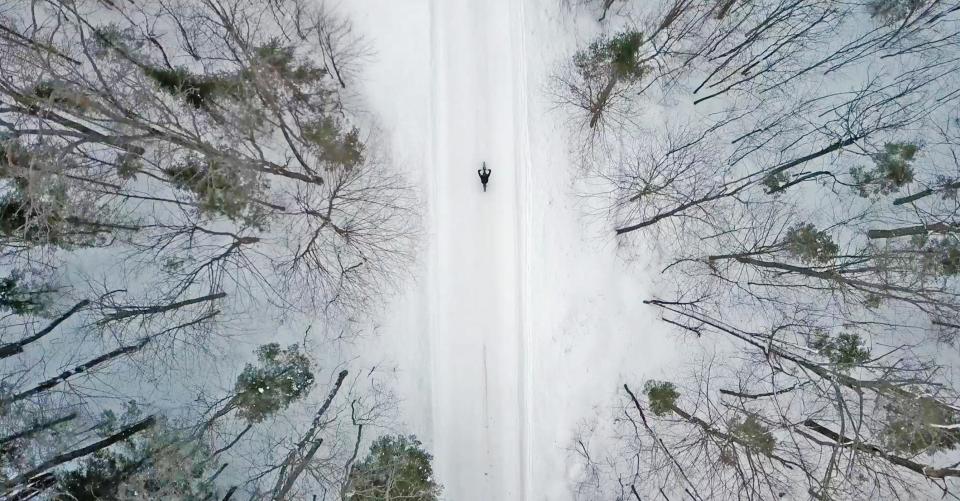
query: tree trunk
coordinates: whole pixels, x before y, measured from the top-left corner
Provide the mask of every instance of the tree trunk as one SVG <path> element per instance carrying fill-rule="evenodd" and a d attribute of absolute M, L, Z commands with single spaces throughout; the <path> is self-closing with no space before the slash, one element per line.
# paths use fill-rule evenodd
<path fill-rule="evenodd" d="M 716 6 L 716 9 L 714 14 L 714 18 L 718 20 L 722 20 L 727 14 L 730 8 L 735 4 L 737 0 L 724 0 Z"/>
<path fill-rule="evenodd" d="M 602 7 L 602 14 L 598 19 L 599 22 L 602 22 L 606 18 L 608 11 L 612 5 L 615 0 L 604 0 L 604 3 Z"/>
<path fill-rule="evenodd" d="M 823 156 L 851 145 L 864 136 L 860 135 L 851 137 L 841 141 L 836 142 L 815 152 L 782 164 L 765 173 L 765 176 L 772 176 L 778 174 L 791 168 L 817 158 Z"/>
<path fill-rule="evenodd" d="M 636 224 L 625 227 L 617 228 L 615 231 L 617 235 L 628 233 L 657 223 L 662 220 L 672 216 L 677 215 L 690 208 L 736 194 L 747 185 L 742 186 L 730 191 L 723 191 L 718 194 L 705 196 L 701 198 L 682 204 L 665 212 L 656 215 L 651 218 Z"/>
<path fill-rule="evenodd" d="M 877 380 L 858 379 L 847 374 L 826 368 L 820 364 L 778 348 L 773 344 L 769 343 L 767 337 L 761 337 L 762 341 L 758 340 L 756 335 L 739 332 L 734 327 L 727 327 L 707 316 L 690 313 L 677 309 L 671 306 L 686 306 L 686 304 L 665 302 L 654 300 L 645 300 L 643 304 L 652 304 L 678 315 L 688 318 L 734 337 L 760 350 L 766 354 L 772 354 L 781 359 L 789 361 L 816 375 L 826 381 L 834 381 L 859 394 L 865 389 L 887 397 L 909 398 L 917 400 L 924 397 L 927 402 L 936 406 L 951 414 L 956 411 L 954 407 L 938 400 L 908 391 L 899 386 L 887 381 Z"/>
<path fill-rule="evenodd" d="M 57 326 L 84 307 L 89 304 L 90 300 L 82 300 L 65 313 L 54 320 L 44 328 L 33 335 L 16 342 L 6 344 L 0 347 L 0 359 L 6 358 L 23 352 L 23 347 L 45 336 L 54 330 Z"/>
<path fill-rule="evenodd" d="M 323 441 L 315 440 L 314 436 L 320 426 L 322 417 L 328 409 L 349 372 L 343 369 L 338 375 L 336 382 L 315 416 L 311 427 L 303 436 L 295 448 L 291 450 L 283 462 L 274 489 L 273 500 L 283 500 Z M 296 459 L 297 454 L 305 449 L 307 444 L 313 442 L 305 457 L 298 462 Z M 286 474 L 289 469 L 290 473 Z"/>
<path fill-rule="evenodd" d="M 872 444 L 853 440 L 841 435 L 810 419 L 806 419 L 803 424 L 812 430 L 831 439 L 841 447 L 854 446 L 859 449 L 875 454 L 895 465 L 903 467 L 920 474 L 928 478 L 941 479 L 952 477 L 960 477 L 960 470 L 952 468 L 941 468 L 923 464 L 898 456 L 891 454 Z"/>
<path fill-rule="evenodd" d="M 897 198 L 893 201 L 893 205 L 901 205 L 913 202 L 933 194 L 939 191 L 943 191 L 960 188 L 960 181 L 956 181 L 942 186 L 935 189 L 928 188 L 912 195 Z"/>
<path fill-rule="evenodd" d="M 57 483 L 57 479 L 55 475 L 51 473 L 46 473 L 30 480 L 26 486 L 20 490 L 4 498 L 5 501 L 28 501 L 36 498 L 45 491 Z"/>
<path fill-rule="evenodd" d="M 212 457 L 216 456 L 234 446 L 253 426 L 253 424 L 248 424 L 230 443 L 212 453 L 211 456 Z"/>
<path fill-rule="evenodd" d="M 686 421 L 699 427 L 706 433 L 726 441 L 737 444 L 749 450 L 758 452 L 763 455 L 780 463 L 788 469 L 793 469 L 793 467 L 801 467 L 798 464 L 772 453 L 768 454 L 757 450 L 734 436 L 713 427 L 708 423 L 697 417 L 687 413 L 675 405 L 671 405 L 670 409 Z"/>
<path fill-rule="evenodd" d="M 89 445 L 54 457 L 44 462 L 25 473 L 3 482 L 2 487 L 8 491 L 14 487 L 21 485 L 38 475 L 60 465 L 85 456 L 127 439 L 140 432 L 149 428 L 155 424 L 156 420 L 155 416 L 151 415 L 111 436 Z"/>
<path fill-rule="evenodd" d="M 150 338 L 146 338 L 138 344 L 122 347 L 95 358 L 70 370 L 65 371 L 55 377 L 49 379 L 28 390 L 19 393 L 0 403 L 7 405 L 52 388 L 72 377 L 87 371 L 101 364 L 123 355 L 136 352 L 141 349 L 149 342 Z"/>
<path fill-rule="evenodd" d="M 889 229 L 874 229 L 868 230 L 867 235 L 869 239 L 877 239 L 894 238 L 906 236 L 910 236 L 925 235 L 929 233 L 939 233 L 943 234 L 960 231 L 960 225 L 953 223 L 936 223 L 928 225 L 920 225 Z"/>
<path fill-rule="evenodd" d="M 78 414 L 74 412 L 63 416 L 46 421 L 36 423 L 25 430 L 0 438 L 0 451 L 1 453 L 4 449 L 3 445 L 18 439 L 32 436 L 39 432 L 53 427 L 59 424 L 73 420 Z"/>
<path fill-rule="evenodd" d="M 154 314 L 162 313 L 174 310 L 187 306 L 208 301 L 212 301 L 223 298 L 228 295 L 224 292 L 220 292 L 200 297 L 193 298 L 168 304 L 169 305 L 151 306 L 148 307 L 144 306 L 120 307 L 114 314 L 106 315 L 106 320 L 112 321 L 119 320 L 134 316 Z"/>
<path fill-rule="evenodd" d="M 594 128 L 598 122 L 606 106 L 610 96 L 618 80 L 615 75 L 611 75 L 609 81 L 601 92 L 593 106 L 591 118 L 589 125 L 590 128 Z"/>

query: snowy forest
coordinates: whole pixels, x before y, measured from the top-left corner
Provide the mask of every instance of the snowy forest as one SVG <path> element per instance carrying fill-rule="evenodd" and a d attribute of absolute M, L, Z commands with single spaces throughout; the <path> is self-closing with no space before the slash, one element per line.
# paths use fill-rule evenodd
<path fill-rule="evenodd" d="M 363 45 L 349 21 L 306 1 L 199 0 L 146 2 L 5 1 L 0 8 L 0 170 L 3 180 L 0 222 L 3 276 L 0 283 L 2 382 L 0 392 L 0 462 L 3 499 L 307 499 L 412 499 L 434 499 L 439 487 L 429 478 L 430 459 L 415 438 L 385 434 L 364 450 L 360 442 L 390 410 L 392 397 L 326 346 L 333 332 L 318 324 L 254 347 L 242 339 L 257 330 L 270 333 L 308 311 L 325 313 L 328 319 L 348 318 L 385 288 L 409 255 L 416 209 L 412 192 L 377 145 L 376 131 L 365 129 L 352 104 L 351 86 Z"/>
<path fill-rule="evenodd" d="M 712 345 L 709 351 L 690 349 L 691 359 L 666 379 L 623 379 L 619 404 L 607 423 L 585 430 L 572 447 L 585 466 L 580 487 L 584 497 L 612 499 L 956 499 L 960 421 L 955 374 L 960 329 L 958 192 L 960 181 L 960 4 L 932 0 L 677 1 L 654 11 L 626 2 L 596 2 L 591 5 L 617 26 L 580 49 L 557 74 L 557 97 L 570 112 L 581 139 L 582 164 L 621 246 L 646 248 L 657 260 L 657 285 L 643 303 L 676 332 L 682 344 Z M 615 436 L 612 445 L 593 448 L 591 439 Z"/>
<path fill-rule="evenodd" d="M 0 0 L 0 500 L 343 500 L 364 501 L 960 499 L 960 125 L 960 3 L 938 0 L 357 0 L 353 6 L 319 0 Z"/>

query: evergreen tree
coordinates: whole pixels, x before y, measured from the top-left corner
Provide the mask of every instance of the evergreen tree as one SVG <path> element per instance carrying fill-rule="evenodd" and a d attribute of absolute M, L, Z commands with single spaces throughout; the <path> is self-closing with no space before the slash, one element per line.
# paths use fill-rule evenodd
<path fill-rule="evenodd" d="M 610 78 L 631 81 L 640 79 L 646 70 L 640 59 L 640 51 L 643 41 L 643 34 L 633 29 L 619 33 L 610 39 L 602 38 L 592 42 L 586 50 L 579 51 L 574 57 L 574 63 L 584 78 L 589 80 Z"/>
<path fill-rule="evenodd" d="M 664 416 L 670 413 L 674 408 L 679 395 L 673 383 L 667 382 L 655 381 L 651 380 L 645 384 L 644 389 L 650 403 L 650 410 L 657 416 Z"/>
<path fill-rule="evenodd" d="M 423 449 L 421 443 L 413 436 L 382 436 L 374 442 L 367 457 L 361 462 L 356 464 L 350 475 L 347 499 L 354 501 L 387 501 L 391 500 L 436 501 L 442 488 L 434 481 L 431 463 L 432 456 Z"/>
<path fill-rule="evenodd" d="M 954 409 L 943 405 L 933 399 L 922 397 L 902 396 L 897 398 L 892 398 L 883 405 L 884 415 L 883 419 L 884 427 L 881 433 L 883 444 L 892 451 L 911 454 L 925 453 L 929 454 L 954 449 L 960 442 L 960 417 Z"/>
<path fill-rule="evenodd" d="M 822 331 L 815 334 L 810 344 L 840 370 L 847 370 L 865 363 L 870 357 L 870 351 L 864 347 L 860 335 L 849 332 L 843 332 L 834 337 L 829 336 Z"/>
<path fill-rule="evenodd" d="M 112 449 L 103 449 L 84 459 L 77 468 L 60 474 L 53 500 L 59 501 L 81 501 L 174 499 L 184 501 L 198 501 L 211 498 L 217 493 L 211 479 L 216 464 L 209 460 L 209 452 L 206 448 L 186 440 L 181 434 L 171 429 L 166 422 L 161 421 L 156 427 Z"/>
<path fill-rule="evenodd" d="M 188 191 L 195 195 L 200 209 L 212 215 L 223 215 L 234 221 L 245 223 L 260 229 L 265 228 L 266 210 L 255 201 L 264 193 L 266 185 L 256 173 L 243 169 L 234 168 L 225 161 L 193 155 L 163 170 L 173 185 L 182 190 Z"/>
<path fill-rule="evenodd" d="M 641 51 L 644 41 L 643 33 L 633 30 L 626 30 L 610 38 L 603 37 L 596 40 L 585 49 L 578 51 L 573 58 L 572 70 L 577 80 L 567 83 L 569 90 L 577 97 L 578 105 L 590 113 L 589 127 L 595 127 L 618 94 L 617 87 L 627 88 L 641 81 L 648 69 L 644 63 Z"/>
<path fill-rule="evenodd" d="M 804 263 L 827 263 L 837 255 L 839 248 L 833 241 L 829 235 L 822 231 L 818 231 L 813 224 L 798 224 L 788 231 L 784 239 L 788 252 Z"/>
<path fill-rule="evenodd" d="M 24 277 L 16 271 L 0 279 L 0 312 L 7 311 L 17 315 L 42 314 L 47 308 L 45 299 L 54 290 L 40 285 L 38 289 L 35 285 L 26 283 Z"/>
<path fill-rule="evenodd" d="M 285 349 L 281 349 L 279 344 L 271 343 L 258 347 L 257 352 L 259 365 L 247 364 L 237 379 L 235 387 L 236 396 L 234 404 L 238 409 L 238 416 L 252 423 L 261 422 L 269 416 L 287 407 L 292 402 L 306 395 L 314 382 L 314 377 L 311 371 L 311 363 L 308 357 L 299 351 L 298 345 L 292 345 Z"/>
<path fill-rule="evenodd" d="M 731 435 L 736 438 L 738 443 L 745 444 L 749 448 L 757 451 L 768 456 L 772 455 L 776 444 L 776 439 L 767 427 L 762 424 L 754 414 L 749 414 L 743 419 L 737 418 L 733 420 L 728 424 L 728 428 Z"/>
<path fill-rule="evenodd" d="M 914 143 L 886 143 L 883 150 L 871 155 L 874 165 L 870 170 L 860 166 L 852 168 L 850 172 L 860 196 L 867 197 L 874 195 L 887 195 L 897 191 L 914 180 L 914 173 L 912 164 L 919 147 Z"/>

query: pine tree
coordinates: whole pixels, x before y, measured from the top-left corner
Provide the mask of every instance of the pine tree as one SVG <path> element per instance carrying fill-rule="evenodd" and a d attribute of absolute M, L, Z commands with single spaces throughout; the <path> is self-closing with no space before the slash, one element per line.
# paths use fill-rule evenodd
<path fill-rule="evenodd" d="M 257 351 L 259 365 L 247 364 L 242 373 L 238 376 L 235 387 L 236 396 L 234 402 L 240 417 L 252 423 L 261 422 L 269 416 L 287 407 L 292 402 L 306 395 L 314 382 L 314 377 L 311 371 L 311 363 L 308 357 L 299 351 L 299 345 L 292 345 L 285 349 L 281 349 L 279 344 L 271 343 L 259 347 Z"/>
<path fill-rule="evenodd" d="M 175 499 L 183 501 L 198 501 L 210 498 L 216 494 L 216 489 L 211 480 L 216 463 L 209 460 L 209 451 L 204 447 L 191 442 L 170 427 L 168 422 L 161 420 L 156 427 L 112 449 L 103 449 L 84 459 L 76 468 L 60 474 L 53 500 L 59 501 L 95 501 L 106 500 Z"/>
<path fill-rule="evenodd" d="M 367 457 L 361 462 L 356 464 L 351 473 L 347 499 L 354 501 L 386 501 L 391 500 L 436 501 L 442 488 L 434 481 L 431 463 L 432 456 L 424 450 L 421 443 L 413 436 L 382 436 L 374 442 Z"/>

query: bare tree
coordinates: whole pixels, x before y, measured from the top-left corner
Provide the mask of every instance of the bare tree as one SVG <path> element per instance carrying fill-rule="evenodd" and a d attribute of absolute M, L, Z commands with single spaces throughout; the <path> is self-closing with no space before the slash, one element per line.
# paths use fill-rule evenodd
<path fill-rule="evenodd" d="M 668 381 L 650 381 L 641 389 L 628 382 L 618 414 L 612 417 L 615 441 L 579 438 L 575 451 L 596 491 L 619 499 L 676 498 L 908 498 L 935 493 L 956 497 L 957 392 L 948 373 L 953 361 L 937 352 L 941 342 L 954 343 L 958 327 L 957 241 L 956 80 L 948 76 L 957 70 L 956 6 L 935 2 L 870 1 L 847 3 L 772 0 L 760 2 L 667 2 L 648 6 L 636 31 L 655 34 L 657 25 L 678 26 L 697 18 L 702 28 L 680 31 L 660 50 L 654 34 L 642 46 L 652 54 L 644 86 L 623 97 L 618 109 L 627 111 L 612 135 L 589 135 L 597 154 L 587 157 L 588 176 L 598 181 L 616 234 L 625 245 L 642 240 L 655 244 L 664 271 L 658 296 L 645 302 L 660 313 L 665 325 L 691 335 L 719 355 Z M 668 123 L 652 125 L 638 109 L 671 104 Z"/>
<path fill-rule="evenodd" d="M 413 201 L 404 182 L 389 171 L 373 139 L 354 126 L 341 94 L 357 54 L 348 24 L 325 11 L 314 11 L 300 1 L 270 2 L 265 12 L 257 2 L 236 1 L 221 3 L 166 2 L 141 6 L 48 2 L 32 14 L 11 9 L 2 20 L 6 29 L 0 52 L 5 68 L 0 80 L 4 134 L 4 173 L 15 189 L 6 196 L 9 238 L 59 246 L 123 245 L 146 262 L 163 263 L 171 298 L 197 287 L 222 288 L 229 277 L 241 291 L 258 282 L 263 290 L 283 293 L 288 285 L 308 286 L 313 294 L 297 294 L 318 304 L 372 295 L 369 278 L 383 279 L 404 254 L 412 232 Z"/>
<path fill-rule="evenodd" d="M 267 319 L 296 314 L 351 312 L 389 288 L 407 261 L 416 223 L 416 199 L 379 143 L 376 131 L 363 129 L 352 91 L 365 47 L 347 19 L 306 0 L 245 0 L 118 2 L 53 0 L 0 6 L 0 264 L 6 270 L 25 270 L 58 283 L 55 294 L 28 290 L 14 280 L 0 283 L 0 380 L 0 423 L 7 494 L 26 499 L 52 488 L 63 465 L 116 445 L 94 439 L 98 414 L 132 397 L 130 387 L 146 392 L 162 390 L 184 366 L 211 366 L 210 373 L 229 372 L 228 361 L 216 357 L 229 350 L 230 324 L 259 313 Z M 250 371 L 212 414 L 190 413 L 203 405 L 183 402 L 168 404 L 201 423 L 177 424 L 189 431 L 176 445 L 231 464 L 261 437 L 251 437 L 252 425 L 281 417 L 289 402 L 306 400 L 314 375 L 300 363 L 280 364 L 279 373 Z M 261 478 L 277 484 L 276 498 L 292 497 L 311 470 L 342 473 L 344 445 L 337 442 L 321 450 L 336 455 L 336 466 L 309 457 L 322 432 L 354 426 L 339 409 L 326 413 L 343 380 L 342 376 L 308 432 L 281 469 L 259 463 Z M 287 368 L 300 376 L 296 388 L 284 388 Z M 260 382 L 284 391 L 261 392 Z M 203 380 L 201 394 L 217 383 Z"/>

